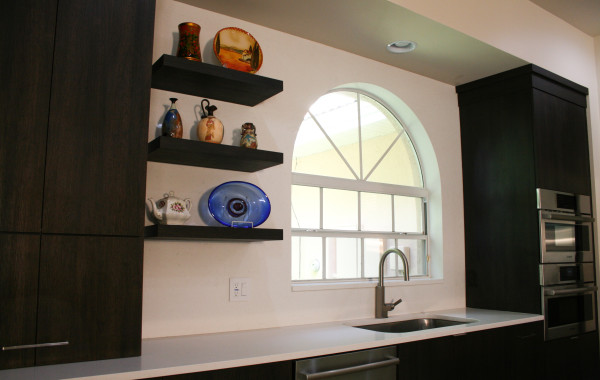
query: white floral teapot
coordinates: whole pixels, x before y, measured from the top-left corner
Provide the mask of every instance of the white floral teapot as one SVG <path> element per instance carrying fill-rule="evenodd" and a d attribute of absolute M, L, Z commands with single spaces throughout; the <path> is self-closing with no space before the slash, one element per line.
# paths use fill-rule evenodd
<path fill-rule="evenodd" d="M 175 225 L 180 225 L 185 223 L 190 217 L 190 210 L 192 206 L 190 199 L 181 199 L 174 196 L 174 192 L 172 191 L 167 194 L 164 194 L 164 197 L 156 202 L 151 198 L 148 199 L 152 205 L 151 212 L 160 224 Z"/>

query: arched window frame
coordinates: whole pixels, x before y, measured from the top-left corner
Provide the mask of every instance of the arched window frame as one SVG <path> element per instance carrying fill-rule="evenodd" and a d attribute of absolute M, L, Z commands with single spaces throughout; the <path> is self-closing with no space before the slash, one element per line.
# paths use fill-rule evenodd
<path fill-rule="evenodd" d="M 359 100 L 361 94 L 376 101 L 382 106 L 399 122 L 414 148 L 422 179 L 423 187 L 418 187 L 372 182 L 362 179 L 348 179 L 292 172 L 292 185 L 316 187 L 320 189 L 321 214 L 320 219 L 320 228 L 316 229 L 292 228 L 291 232 L 292 238 L 299 237 L 315 237 L 322 238 L 322 263 L 326 266 L 326 238 L 358 238 L 361 242 L 361 262 L 364 262 L 364 238 L 384 239 L 421 240 L 425 243 L 424 261 L 426 260 L 426 273 L 421 273 L 420 277 L 431 278 L 431 260 L 428 228 L 429 216 L 429 211 L 428 207 L 430 192 L 427 186 L 424 170 L 419 152 L 414 144 L 414 140 L 410 130 L 399 113 L 383 99 L 373 93 L 359 88 L 349 87 L 339 87 L 328 92 L 327 94 L 338 91 L 343 91 L 356 93 Z M 361 216 L 360 197 L 358 199 L 359 227 L 357 231 L 323 229 L 323 189 L 333 189 L 414 197 L 422 199 L 423 205 L 422 211 L 423 225 L 423 233 L 398 232 L 394 231 L 386 232 L 380 231 L 376 232 L 360 230 L 360 220 Z M 375 276 L 364 276 L 364 266 L 363 264 L 360 277 L 327 279 L 325 275 L 326 271 L 324 267 L 322 279 L 296 279 L 292 276 L 293 283 L 301 283 L 353 281 L 373 281 Z M 393 254 L 391 267 L 395 268 L 393 276 L 386 273 L 386 277 L 403 277 L 403 268 L 398 263 L 398 258 Z"/>

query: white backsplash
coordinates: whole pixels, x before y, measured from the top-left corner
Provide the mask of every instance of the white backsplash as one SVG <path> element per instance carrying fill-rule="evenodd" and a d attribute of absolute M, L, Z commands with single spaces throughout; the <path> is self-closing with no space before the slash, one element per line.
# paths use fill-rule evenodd
<path fill-rule="evenodd" d="M 464 307 L 464 251 L 459 118 L 454 87 L 352 54 L 243 21 L 210 12 L 171 0 L 157 0 L 154 61 L 164 54 L 174 54 L 178 23 L 190 21 L 201 25 L 200 37 L 203 61 L 216 64 L 212 49 L 212 38 L 220 28 L 235 26 L 249 31 L 260 43 L 264 56 L 263 64 L 258 74 L 284 81 L 283 92 L 252 108 L 210 99 L 219 109 L 214 113 L 226 126 L 223 144 L 236 145 L 240 136 L 234 133 L 245 121 L 256 124 L 259 149 L 284 152 L 284 164 L 254 173 L 246 173 L 148 162 L 146 195 L 155 199 L 172 190 L 179 198 L 192 198 L 192 217 L 186 224 L 207 225 L 200 215 L 197 203 L 216 186 L 226 181 L 239 180 L 254 183 L 266 192 L 272 204 L 272 214 L 261 227 L 284 229 L 283 241 L 251 242 L 160 241 L 145 240 L 143 312 L 143 334 L 144 338 L 227 331 L 372 317 L 374 313 L 374 289 L 370 288 L 305 291 L 292 291 L 291 282 L 290 202 L 291 160 L 295 136 L 306 111 L 316 99 L 334 87 L 353 82 L 371 83 L 391 91 L 408 105 L 423 124 L 436 153 L 440 173 L 443 239 L 431 243 L 438 253 L 443 253 L 443 279 L 427 284 L 388 287 L 387 297 L 405 300 L 389 315 L 460 307 Z M 152 89 L 149 141 L 157 137 L 157 129 L 169 104 L 168 97 L 178 97 L 177 107 L 183 120 L 184 138 L 196 140 L 195 124 L 199 118 L 196 107 L 203 98 Z M 252 298 L 246 302 L 229 302 L 229 281 L 231 277 L 252 278 Z M 146 225 L 154 223 L 147 215 Z"/>

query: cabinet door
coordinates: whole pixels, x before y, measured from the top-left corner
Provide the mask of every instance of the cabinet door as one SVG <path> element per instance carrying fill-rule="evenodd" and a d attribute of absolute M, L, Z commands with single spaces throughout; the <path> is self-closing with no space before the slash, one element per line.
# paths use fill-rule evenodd
<path fill-rule="evenodd" d="M 0 302 L 1 306 L 0 319 L 0 348 L 0 369 L 15 368 L 34 365 L 34 349 L 8 349 L 17 346 L 36 344 L 36 320 L 38 277 L 40 239 L 39 235 L 17 234 L 8 234 L 0 233 Z"/>
<path fill-rule="evenodd" d="M 534 90 L 534 123 L 536 166 L 536 177 L 537 187 L 572 193 L 591 195 L 591 186 L 586 109 L 580 106 L 539 90 Z"/>
<path fill-rule="evenodd" d="M 544 342 L 545 375 L 545 379 L 550 380 L 568 379 L 573 380 L 591 380 L 600 379 L 598 339 L 598 333 L 594 332 L 569 338 L 558 339 Z"/>
<path fill-rule="evenodd" d="M 261 379 L 292 380 L 294 377 L 294 368 L 292 360 L 283 362 L 269 363 L 264 364 L 218 370 L 195 373 L 168 376 L 152 378 L 156 380 L 160 379 L 163 380 L 254 380 Z"/>
<path fill-rule="evenodd" d="M 414 380 L 461 379 L 465 379 L 465 367 L 466 363 L 465 350 L 465 335 L 457 335 L 413 342 L 398 345 L 398 357 L 400 361 L 398 368 L 398 380 Z"/>
<path fill-rule="evenodd" d="M 0 113 L 0 197 L 3 209 L 0 215 L 0 231 L 33 232 L 41 232 L 41 220 L 45 155 L 52 68 L 52 60 L 57 1 L 20 0 L 16 1 L 4 2 L 0 14 L 0 81 L 0 99 L 3 109 Z"/>
<path fill-rule="evenodd" d="M 36 364 L 41 365 L 81 361 L 106 359 L 139 355 L 141 347 L 141 317 L 143 250 L 143 237 L 104 237 L 43 235 L 42 240 L 40 268 L 38 319 L 38 343 L 69 342 L 66 346 L 37 349 Z"/>
<path fill-rule="evenodd" d="M 44 197 L 43 232 L 129 236 L 143 236 L 147 142 L 155 1 L 109 0 L 97 1 L 61 0 L 58 9 L 50 115 Z"/>

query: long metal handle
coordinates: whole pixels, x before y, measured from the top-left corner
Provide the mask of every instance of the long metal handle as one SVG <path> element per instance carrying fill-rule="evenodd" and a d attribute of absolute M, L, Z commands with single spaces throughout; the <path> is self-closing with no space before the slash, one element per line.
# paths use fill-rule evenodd
<path fill-rule="evenodd" d="M 399 359 L 396 357 L 390 357 L 389 359 L 377 362 L 370 363 L 356 366 L 348 367 L 326 371 L 321 372 L 309 373 L 301 373 L 305 376 L 306 380 L 324 379 L 342 375 L 364 371 L 373 369 L 395 365 L 399 365 Z"/>
<path fill-rule="evenodd" d="M 597 286 L 590 286 L 588 287 L 584 287 L 569 289 L 561 289 L 557 290 L 553 289 L 548 289 L 544 290 L 544 295 L 549 296 L 579 294 L 598 290 Z"/>
<path fill-rule="evenodd" d="M 580 216 L 568 215 L 559 213 L 543 212 L 542 213 L 542 218 L 545 219 L 558 220 L 562 220 L 578 222 L 593 222 L 594 218 L 590 217 Z"/>
<path fill-rule="evenodd" d="M 61 342 L 53 342 L 49 343 L 31 344 L 26 345 L 8 346 L 3 346 L 1 351 L 18 350 L 23 349 L 38 348 L 51 347 L 68 345 L 69 343 L 68 341 L 65 341 Z"/>

